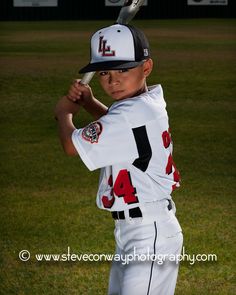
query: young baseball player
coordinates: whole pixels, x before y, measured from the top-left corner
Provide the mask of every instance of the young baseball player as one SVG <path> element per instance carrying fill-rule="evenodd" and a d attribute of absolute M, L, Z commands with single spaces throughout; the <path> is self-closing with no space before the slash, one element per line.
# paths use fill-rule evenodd
<path fill-rule="evenodd" d="M 111 212 L 111 217 L 115 222 L 115 228 L 116 254 L 111 268 L 108 294 L 135 295 L 169 295 L 174 294 L 178 271 L 178 261 L 174 258 L 181 253 L 183 239 L 181 228 L 175 216 L 175 207 L 171 197 L 173 190 L 179 186 L 180 177 L 172 157 L 172 141 L 168 123 L 168 117 L 162 87 L 158 85 L 147 87 L 146 80 L 152 70 L 153 62 L 150 56 L 148 41 L 143 33 L 133 26 L 116 24 L 97 31 L 91 38 L 91 62 L 79 71 L 82 73 L 96 71 L 103 90 L 115 101 L 109 108 L 95 98 L 90 87 L 81 85 L 77 79 L 71 87 L 67 95 L 58 102 L 55 112 L 59 127 L 59 132 L 62 145 L 66 153 L 70 155 L 79 155 L 89 170 L 101 169 L 97 199 L 98 207 Z M 77 129 L 73 123 L 73 117 L 78 114 L 81 107 L 94 116 L 94 121 L 84 128 Z"/>

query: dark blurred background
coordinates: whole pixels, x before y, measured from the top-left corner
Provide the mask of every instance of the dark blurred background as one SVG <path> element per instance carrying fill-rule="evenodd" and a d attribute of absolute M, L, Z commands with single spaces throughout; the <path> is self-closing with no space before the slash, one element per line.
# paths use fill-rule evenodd
<path fill-rule="evenodd" d="M 106 7 L 105 2 L 111 4 L 116 2 L 121 3 L 121 0 L 95 0 L 91 1 L 73 0 L 0 0 L 0 20 L 52 20 L 90 20 L 115 19 L 121 7 L 107 6 Z M 148 0 L 148 5 L 143 8 L 138 14 L 137 18 L 142 19 L 185 18 L 234 18 L 236 9 L 234 9 L 235 5 L 235 0 Z M 33 7 L 15 7 L 14 5 L 21 3 L 33 3 Z M 51 1 L 57 3 L 57 6 L 53 7 L 44 7 L 41 5 L 47 5 Z M 202 5 L 207 3 L 208 1 L 210 5 Z M 189 5 L 190 2 L 196 5 Z M 221 5 L 224 3 L 228 3 L 225 5 Z"/>

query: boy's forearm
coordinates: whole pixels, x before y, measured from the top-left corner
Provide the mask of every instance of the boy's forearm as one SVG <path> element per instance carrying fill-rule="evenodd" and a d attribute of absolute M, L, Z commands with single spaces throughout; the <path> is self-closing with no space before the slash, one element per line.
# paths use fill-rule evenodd
<path fill-rule="evenodd" d="M 59 137 L 63 148 L 66 154 L 70 155 L 71 156 L 78 155 L 77 151 L 74 146 L 72 140 L 72 134 L 75 129 L 76 129 L 74 125 L 72 120 L 73 116 L 71 113 L 62 112 L 58 114 L 57 114 L 56 118 L 58 122 L 59 133 Z"/>
<path fill-rule="evenodd" d="M 83 106 L 85 110 L 93 116 L 96 121 L 98 119 L 107 113 L 108 109 L 108 107 L 102 103 L 97 99 L 94 97 L 91 101 L 87 103 Z"/>

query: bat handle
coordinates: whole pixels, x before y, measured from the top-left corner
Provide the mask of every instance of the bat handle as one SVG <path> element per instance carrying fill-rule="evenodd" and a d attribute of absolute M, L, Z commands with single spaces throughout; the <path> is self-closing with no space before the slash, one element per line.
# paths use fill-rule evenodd
<path fill-rule="evenodd" d="M 88 72 L 87 74 L 86 72 L 80 82 L 81 84 L 86 85 L 84 84 L 89 84 L 89 83 L 93 77 L 95 73 L 96 72 Z"/>

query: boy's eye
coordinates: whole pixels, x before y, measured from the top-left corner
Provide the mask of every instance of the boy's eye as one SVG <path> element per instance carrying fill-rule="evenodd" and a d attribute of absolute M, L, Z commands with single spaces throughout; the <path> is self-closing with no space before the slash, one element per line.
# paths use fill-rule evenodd
<path fill-rule="evenodd" d="M 120 73 L 127 72 L 129 70 L 127 69 L 123 69 L 119 70 Z"/>
<path fill-rule="evenodd" d="M 100 71 L 98 72 L 99 76 L 105 76 L 109 74 L 109 71 Z M 122 73 L 129 71 L 129 69 L 119 69 L 121 70 L 117 70 L 117 72 Z"/>
<path fill-rule="evenodd" d="M 100 77 L 101 76 L 104 76 L 108 74 L 108 72 L 104 71 L 103 71 L 99 72 Z"/>

